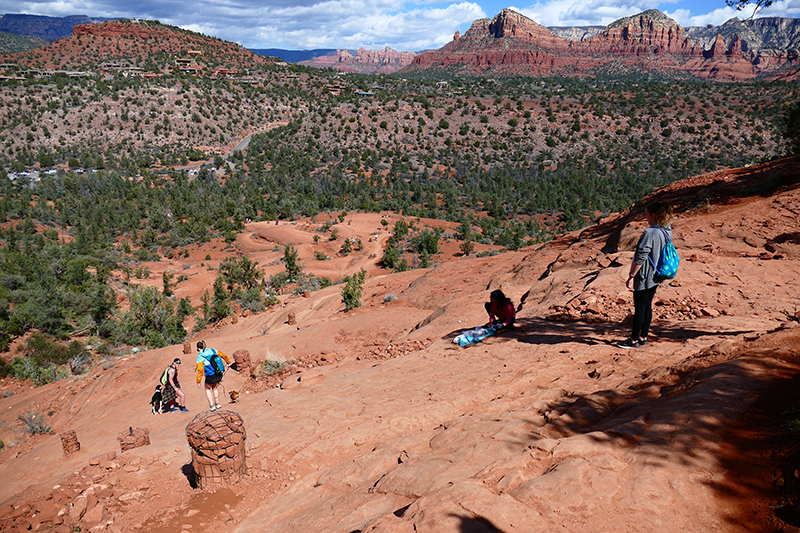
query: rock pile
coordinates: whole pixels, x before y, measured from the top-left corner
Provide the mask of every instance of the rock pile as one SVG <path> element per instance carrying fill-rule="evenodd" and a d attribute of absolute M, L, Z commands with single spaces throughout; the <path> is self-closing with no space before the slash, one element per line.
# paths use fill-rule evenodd
<path fill-rule="evenodd" d="M 80 444 L 77 438 L 76 430 L 69 430 L 60 434 L 64 455 L 68 456 L 79 451 L 80 451 Z"/>
<path fill-rule="evenodd" d="M 128 431 L 124 431 L 117 436 L 117 440 L 119 441 L 122 452 L 135 448 L 147 445 L 150 445 L 149 433 L 149 429 L 145 428 L 135 428 L 129 427 Z"/>
<path fill-rule="evenodd" d="M 0 507 L 0 531 L 16 532 L 20 531 L 102 531 L 120 533 L 125 529 L 123 525 L 116 522 L 114 517 L 119 515 L 124 507 L 129 508 L 134 505 L 144 505 L 147 500 L 145 493 L 150 489 L 141 489 L 121 481 L 120 473 L 138 472 L 142 466 L 140 458 L 135 458 L 130 463 L 113 451 L 89 460 L 86 466 L 70 475 L 46 493 L 32 489 L 26 494 Z"/>
<path fill-rule="evenodd" d="M 250 356 L 249 351 L 245 350 L 238 350 L 233 353 L 234 363 L 237 371 L 243 375 L 253 377 L 253 369 Z"/>
<path fill-rule="evenodd" d="M 391 344 L 383 348 L 377 348 L 370 350 L 366 356 L 359 357 L 359 359 L 364 358 L 384 360 L 382 359 L 389 359 L 406 355 L 410 353 L 425 349 L 432 343 L 431 339 L 427 338 L 426 339 L 402 341 Z"/>
<path fill-rule="evenodd" d="M 200 489 L 222 484 L 235 484 L 246 472 L 245 447 L 246 434 L 243 421 L 239 415 L 231 411 L 218 410 L 199 413 L 186 428 L 187 439 L 192 450 L 192 465 L 197 478 L 197 484 Z"/>

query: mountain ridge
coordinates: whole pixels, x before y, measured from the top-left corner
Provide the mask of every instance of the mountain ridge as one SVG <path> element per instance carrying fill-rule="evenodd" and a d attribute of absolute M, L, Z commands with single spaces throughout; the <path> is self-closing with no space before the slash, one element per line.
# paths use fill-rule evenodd
<path fill-rule="evenodd" d="M 658 10 L 651 10 L 615 21 L 602 32 L 580 41 L 567 41 L 521 14 L 507 8 L 491 19 L 478 19 L 462 37 L 457 31 L 452 41 L 438 50 L 419 55 L 400 73 L 409 75 L 431 72 L 446 72 L 475 75 L 525 75 L 542 76 L 551 75 L 586 76 L 612 66 L 620 73 L 637 70 L 669 76 L 685 76 L 721 81 L 731 81 L 779 76 L 798 59 L 797 49 L 755 48 L 757 41 L 751 37 L 746 47 L 741 33 L 752 26 L 735 23 L 729 24 L 728 41 L 716 33 L 712 46 L 707 49 L 688 37 L 684 28 Z M 769 33 L 781 36 L 793 46 L 800 31 L 800 21 L 776 19 L 755 27 L 761 31 L 779 26 L 778 30 Z"/>
<path fill-rule="evenodd" d="M 741 48 L 742 59 L 746 56 L 755 71 L 774 70 L 794 58 L 800 49 L 800 19 L 765 17 L 756 19 L 732 19 L 719 26 L 691 27 L 682 28 L 684 38 L 690 39 L 695 48 L 687 47 L 685 54 L 696 57 L 715 50 L 719 60 L 719 49 L 724 43 L 726 54 L 733 49 L 731 56 L 736 56 Z M 355 50 L 340 48 L 305 50 L 292 50 L 273 48 L 253 48 L 253 52 L 259 55 L 277 57 L 291 63 L 305 62 L 309 66 L 355 72 L 389 74 L 406 67 L 410 59 L 428 51 L 395 51 L 359 49 Z M 97 23 L 119 19 L 96 18 L 80 15 L 64 17 L 7 14 L 0 16 L 0 30 L 20 35 L 32 35 L 51 41 L 71 35 L 73 27 L 80 24 Z M 678 25 L 675 21 L 658 10 L 649 10 L 639 14 L 622 18 L 605 26 L 545 27 L 520 14 L 525 19 L 570 43 L 586 43 L 600 35 L 636 23 L 643 15 L 661 25 Z M 700 77 L 719 76 L 718 66 L 695 66 L 690 72 Z M 747 68 L 742 60 L 735 68 L 723 67 L 724 77 L 741 78 L 747 74 L 740 72 Z M 480 19 L 477 28 L 492 25 L 491 19 Z M 515 18 L 515 27 L 521 32 L 526 24 Z M 722 43 L 717 43 L 717 35 L 722 36 Z M 503 14 L 498 27 L 503 28 Z M 509 34 L 510 39 L 521 36 Z M 542 69 L 533 68 L 532 74 Z M 666 65 L 673 70 L 674 65 Z"/>

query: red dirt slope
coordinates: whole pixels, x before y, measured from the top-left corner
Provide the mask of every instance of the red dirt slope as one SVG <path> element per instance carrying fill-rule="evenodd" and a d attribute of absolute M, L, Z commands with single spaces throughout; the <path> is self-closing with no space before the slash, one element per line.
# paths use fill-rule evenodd
<path fill-rule="evenodd" d="M 649 346 L 625 351 L 614 346 L 626 333 L 632 298 L 624 286 L 633 244 L 643 228 L 643 202 L 592 226 L 531 249 L 481 258 L 456 256 L 454 241 L 433 268 L 388 275 L 374 266 L 385 231 L 359 255 L 306 265 L 307 270 L 350 273 L 365 265 L 369 271 L 362 307 L 343 314 L 339 286 L 284 300 L 282 306 L 225 324 L 201 337 L 228 354 L 246 348 L 253 359 L 282 358 L 296 362 L 280 388 L 267 388 L 231 371 L 224 380 L 227 390 L 240 390 L 240 403 L 224 405 L 246 421 L 249 474 L 240 484 L 211 493 L 190 488 L 190 453 L 183 428 L 205 403 L 185 364 L 181 376 L 192 413 L 152 416 L 146 406 L 159 372 L 181 351 L 179 346 L 132 355 L 97 366 L 91 374 L 0 398 L 0 437 L 21 442 L 0 452 L 1 531 L 88 528 L 92 531 L 346 532 L 583 531 L 790 531 L 799 523 L 794 505 L 798 483 L 787 454 L 798 441 L 782 427 L 785 412 L 797 403 L 800 330 L 797 326 L 800 267 L 798 160 L 788 159 L 760 166 L 692 178 L 652 195 L 676 203 L 675 242 L 683 259 L 678 278 L 657 290 L 654 331 Z M 201 249 L 185 261 L 190 277 L 179 290 L 199 290 L 205 252 L 216 262 L 225 254 L 246 252 L 263 265 L 279 270 L 280 244 L 292 244 L 308 259 L 317 222 L 292 225 L 252 224 L 230 250 Z M 517 329 L 463 349 L 450 342 L 461 330 L 485 322 L 483 306 L 490 290 L 500 287 L 521 306 Z M 24 438 L 16 416 L 30 407 L 47 414 L 56 434 Z M 120 453 L 115 436 L 130 427 L 149 427 L 151 445 Z M 339 229 L 365 237 L 380 226 L 378 215 L 355 215 Z M 57 432 L 75 429 L 83 450 L 65 459 Z M 298 323 L 287 324 L 290 311 Z"/>

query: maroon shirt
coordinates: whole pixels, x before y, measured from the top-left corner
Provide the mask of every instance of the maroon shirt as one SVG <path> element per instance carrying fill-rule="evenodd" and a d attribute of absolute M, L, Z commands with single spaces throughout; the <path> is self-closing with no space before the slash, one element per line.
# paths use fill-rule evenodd
<path fill-rule="evenodd" d="M 499 323 L 505 326 L 511 325 L 514 321 L 516 312 L 513 303 L 509 302 L 503 303 L 494 300 L 490 300 L 489 307 L 490 322 L 495 323 Z"/>

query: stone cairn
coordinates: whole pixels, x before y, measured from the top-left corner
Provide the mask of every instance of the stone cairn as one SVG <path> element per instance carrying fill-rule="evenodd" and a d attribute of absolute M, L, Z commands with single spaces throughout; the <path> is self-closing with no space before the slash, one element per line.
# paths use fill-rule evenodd
<path fill-rule="evenodd" d="M 237 413 L 225 410 L 205 411 L 197 415 L 186 427 L 187 440 L 192 450 L 192 463 L 197 479 L 197 486 L 202 489 L 223 484 L 236 484 L 246 472 L 245 443 L 246 435 L 243 421 Z"/>
<path fill-rule="evenodd" d="M 121 451 L 123 452 L 130 449 L 147 445 L 150 445 L 149 433 L 149 429 L 145 428 L 135 428 L 129 427 L 129 429 L 120 433 L 117 437 L 121 447 Z"/>
<path fill-rule="evenodd" d="M 77 438 L 76 430 L 69 430 L 60 434 L 64 455 L 68 456 L 79 451 L 80 451 L 80 444 Z"/>
<path fill-rule="evenodd" d="M 191 354 L 192 352 L 191 343 L 189 342 L 183 342 L 183 354 Z"/>
<path fill-rule="evenodd" d="M 243 375 L 253 377 L 253 369 L 250 357 L 249 351 L 242 349 L 233 352 L 234 363 L 236 368 L 236 371 Z"/>

